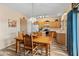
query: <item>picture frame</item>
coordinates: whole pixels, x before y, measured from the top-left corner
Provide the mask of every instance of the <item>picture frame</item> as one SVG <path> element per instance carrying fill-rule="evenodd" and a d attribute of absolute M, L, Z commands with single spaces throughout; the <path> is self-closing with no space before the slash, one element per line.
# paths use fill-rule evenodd
<path fill-rule="evenodd" d="M 8 19 L 8 27 L 16 27 L 16 22 L 17 24 L 16 20 L 14 20 Z"/>

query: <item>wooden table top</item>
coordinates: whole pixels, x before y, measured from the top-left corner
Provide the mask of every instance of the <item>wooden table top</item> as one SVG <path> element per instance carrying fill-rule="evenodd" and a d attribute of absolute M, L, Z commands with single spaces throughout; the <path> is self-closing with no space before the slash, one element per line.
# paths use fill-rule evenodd
<path fill-rule="evenodd" d="M 38 43 L 50 44 L 51 42 L 50 38 L 46 36 L 40 36 L 38 37 L 34 39 L 33 38 L 33 42 Z"/>
<path fill-rule="evenodd" d="M 33 38 L 33 42 L 37 43 L 50 44 L 51 44 L 51 40 L 49 36 L 35 36 L 37 37 Z M 16 37 L 15 39 L 19 41 L 23 41 L 23 38 L 21 37 Z"/>

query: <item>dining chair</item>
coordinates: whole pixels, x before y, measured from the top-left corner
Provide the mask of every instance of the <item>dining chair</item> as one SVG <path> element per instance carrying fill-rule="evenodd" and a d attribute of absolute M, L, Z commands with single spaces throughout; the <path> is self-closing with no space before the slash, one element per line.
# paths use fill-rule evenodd
<path fill-rule="evenodd" d="M 50 31 L 48 35 L 52 41 L 53 43 L 55 41 L 57 33 L 54 31 Z"/>
<path fill-rule="evenodd" d="M 18 32 L 18 36 L 16 38 L 16 51 L 17 55 L 20 55 L 23 47 L 24 47 L 24 43 L 23 36 L 26 34 L 23 32 Z"/>
<path fill-rule="evenodd" d="M 23 36 L 26 34 L 23 32 L 18 32 L 18 37 L 21 39 L 23 39 Z"/>
<path fill-rule="evenodd" d="M 24 37 L 24 47 L 25 53 L 24 53 L 26 56 L 26 51 L 30 51 L 27 53 L 31 53 L 32 56 L 37 54 L 37 50 L 38 46 L 35 44 L 33 44 L 33 40 L 31 35 L 30 37 L 27 33 Z"/>

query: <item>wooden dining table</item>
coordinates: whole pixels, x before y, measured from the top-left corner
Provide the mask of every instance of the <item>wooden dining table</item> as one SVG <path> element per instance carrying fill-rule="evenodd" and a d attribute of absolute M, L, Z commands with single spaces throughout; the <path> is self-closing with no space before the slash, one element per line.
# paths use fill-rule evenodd
<path fill-rule="evenodd" d="M 39 45 L 44 45 L 45 46 L 46 54 L 47 55 L 50 55 L 50 45 L 52 42 L 52 41 L 49 36 L 38 36 L 38 37 L 33 39 L 33 42 L 36 43 L 41 44 Z M 49 54 L 47 53 L 49 52 Z M 48 50 L 49 48 L 49 51 Z"/>
<path fill-rule="evenodd" d="M 34 38 L 33 41 L 34 43 L 43 44 L 46 46 L 46 55 L 48 55 L 48 48 L 50 49 L 50 43 L 51 45 L 52 39 L 51 41 L 50 37 L 46 36 L 38 36 Z M 20 42 L 23 42 L 24 41 L 23 38 L 16 38 L 16 53 L 20 52 Z M 49 53 L 50 51 L 49 49 Z"/>

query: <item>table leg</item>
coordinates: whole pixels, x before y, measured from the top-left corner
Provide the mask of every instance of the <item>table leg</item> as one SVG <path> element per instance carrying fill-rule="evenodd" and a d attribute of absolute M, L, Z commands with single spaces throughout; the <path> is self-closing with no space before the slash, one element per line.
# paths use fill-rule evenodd
<path fill-rule="evenodd" d="M 48 56 L 48 45 L 46 45 L 46 56 Z"/>
<path fill-rule="evenodd" d="M 20 48 L 19 43 L 20 43 L 17 39 L 16 41 L 16 52 L 17 54 L 20 50 Z"/>
<path fill-rule="evenodd" d="M 50 44 L 49 46 L 49 57 L 50 55 Z"/>

